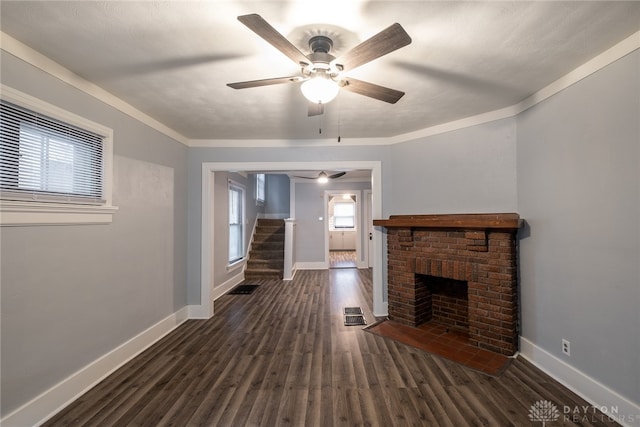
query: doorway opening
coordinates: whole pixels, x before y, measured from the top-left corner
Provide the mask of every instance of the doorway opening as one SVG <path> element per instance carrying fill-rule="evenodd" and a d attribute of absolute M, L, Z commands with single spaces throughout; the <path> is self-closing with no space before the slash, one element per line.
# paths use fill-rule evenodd
<path fill-rule="evenodd" d="M 381 189 L 382 173 L 380 161 L 348 161 L 292 162 L 203 162 L 201 180 L 201 224 L 200 233 L 203 237 L 200 241 L 200 285 L 200 289 L 193 292 L 198 298 L 200 303 L 191 306 L 189 312 L 190 318 L 210 318 L 214 312 L 213 303 L 217 296 L 219 287 L 215 285 L 214 278 L 221 273 L 214 269 L 212 260 L 215 255 L 214 244 L 217 237 L 213 207 L 214 203 L 213 190 L 216 184 L 213 172 L 220 171 L 272 171 L 313 170 L 337 170 L 349 168 L 371 171 L 372 205 L 371 209 L 372 217 L 379 218 L 382 213 L 382 201 Z M 374 257 L 372 273 L 373 279 L 373 311 L 376 316 L 384 316 L 388 313 L 387 309 L 386 292 L 383 271 L 384 258 L 383 247 L 384 234 L 380 227 L 374 229 L 373 236 L 373 249 Z M 326 256 L 325 265 L 328 265 L 328 250 Z M 325 247 L 328 247 L 328 241 L 325 241 Z M 291 212 L 291 216 L 295 216 L 295 212 Z"/>
<path fill-rule="evenodd" d="M 361 213 L 361 190 L 326 190 L 325 194 L 326 242 L 328 264 L 329 268 L 357 268 L 362 267 L 360 260 L 361 256 L 362 229 L 366 228 Z"/>

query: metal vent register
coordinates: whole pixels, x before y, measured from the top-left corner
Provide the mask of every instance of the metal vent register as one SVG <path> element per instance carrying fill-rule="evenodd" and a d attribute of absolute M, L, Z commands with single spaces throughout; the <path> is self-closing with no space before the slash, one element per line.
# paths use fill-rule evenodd
<path fill-rule="evenodd" d="M 344 326 L 350 326 L 367 325 L 366 321 L 364 317 L 362 309 L 359 307 L 346 307 L 343 309 L 344 321 Z"/>

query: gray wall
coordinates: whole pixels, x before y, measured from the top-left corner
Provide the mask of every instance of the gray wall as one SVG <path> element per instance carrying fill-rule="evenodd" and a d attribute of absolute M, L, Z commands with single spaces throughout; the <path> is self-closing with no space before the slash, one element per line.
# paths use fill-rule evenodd
<path fill-rule="evenodd" d="M 391 151 L 391 175 L 393 191 L 389 194 L 385 194 L 385 214 L 396 214 L 513 212 L 517 211 L 516 180 L 516 122 L 514 117 L 454 131 L 392 146 Z"/>
<path fill-rule="evenodd" d="M 324 197 L 325 191 L 356 190 L 371 189 L 371 182 L 330 182 L 324 185 L 320 185 L 314 181 L 307 182 L 296 182 L 294 186 L 295 192 L 296 245 L 297 250 L 296 257 L 296 262 L 324 262 L 328 248 L 325 248 L 325 235 L 328 224 L 328 219 L 325 215 L 325 208 Z M 362 232 L 362 240 L 367 234 L 367 228 L 362 226 L 365 219 L 361 209 L 360 216 L 361 222 L 358 226 Z M 361 203 L 364 203 L 364 197 L 360 193 Z M 322 222 L 318 219 L 322 217 Z"/>
<path fill-rule="evenodd" d="M 244 226 L 245 256 L 248 251 L 253 229 L 258 213 L 264 213 L 264 207 L 256 205 L 255 192 L 255 175 L 251 174 L 245 176 L 237 173 L 223 172 L 215 172 L 213 205 L 214 217 L 214 242 L 212 255 L 214 268 L 214 287 L 219 286 L 241 272 L 234 269 L 227 272 L 229 253 L 229 239 L 228 216 L 229 203 L 228 188 L 228 181 L 231 180 L 245 188 L 245 222 Z"/>
<path fill-rule="evenodd" d="M 640 152 L 640 52 L 636 51 L 518 116 L 518 208 L 530 226 L 520 244 L 522 317 L 522 336 L 636 403 L 640 403 Z M 571 341 L 571 357 L 564 356 L 561 351 L 562 338 Z"/>
<path fill-rule="evenodd" d="M 290 180 L 288 176 L 284 174 L 266 174 L 265 179 L 265 207 L 264 214 L 285 218 L 290 215 Z"/>
<path fill-rule="evenodd" d="M 2 301 L 1 311 L 2 415 L 7 414 L 78 370 L 184 306 L 186 302 L 186 147 L 4 52 L 1 59 L 2 83 L 113 129 L 114 133 L 114 184 L 113 203 L 120 208 L 110 225 L 4 227 L 0 230 Z"/>

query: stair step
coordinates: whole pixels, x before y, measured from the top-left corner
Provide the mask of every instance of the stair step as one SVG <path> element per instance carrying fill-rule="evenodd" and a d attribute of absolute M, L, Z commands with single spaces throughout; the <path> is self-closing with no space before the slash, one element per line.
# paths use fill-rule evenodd
<path fill-rule="evenodd" d="M 269 250 L 263 249 L 251 249 L 249 257 L 251 259 L 267 259 L 269 260 L 278 259 L 282 260 L 284 257 L 284 253 L 282 249 Z"/>
<path fill-rule="evenodd" d="M 282 279 L 283 274 L 283 270 L 275 269 L 268 269 L 266 268 L 262 269 L 245 270 L 245 280 L 248 279 L 269 278 Z"/>
<path fill-rule="evenodd" d="M 280 226 L 284 227 L 284 220 L 282 219 L 266 219 L 262 218 L 257 220 L 259 221 L 257 222 L 258 226 L 264 225 L 265 226 Z"/>
<path fill-rule="evenodd" d="M 282 279 L 284 268 L 284 249 L 285 229 L 283 220 L 273 219 L 259 219 L 254 233 L 253 240 L 245 273 L 245 278 L 253 279 L 264 278 L 271 278 Z"/>
<path fill-rule="evenodd" d="M 251 247 L 251 251 L 284 251 L 284 242 L 280 241 L 272 241 L 256 242 L 254 241 Z"/>
<path fill-rule="evenodd" d="M 282 258 L 278 259 L 259 259 L 249 258 L 247 261 L 247 268 L 257 267 L 258 268 L 264 267 L 275 268 L 284 268 L 284 262 Z"/>
<path fill-rule="evenodd" d="M 284 240 L 284 234 L 273 234 L 259 233 L 255 233 L 254 236 L 253 241 L 256 242 L 262 243 L 263 242 L 283 242 Z"/>

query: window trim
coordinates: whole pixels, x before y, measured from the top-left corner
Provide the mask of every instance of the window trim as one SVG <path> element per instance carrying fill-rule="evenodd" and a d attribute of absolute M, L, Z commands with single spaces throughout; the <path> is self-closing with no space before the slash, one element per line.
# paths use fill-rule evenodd
<path fill-rule="evenodd" d="M 107 127 L 82 117 L 56 106 L 7 86 L 0 84 L 0 98 L 6 101 L 89 131 L 103 136 L 103 195 L 104 203 L 100 205 L 94 205 L 32 201 L 0 200 L 0 226 L 57 225 L 90 224 L 106 224 L 112 222 L 114 213 L 119 209 L 112 205 L 113 179 L 113 130 Z"/>
<path fill-rule="evenodd" d="M 356 231 L 356 202 L 352 200 L 350 201 L 345 201 L 339 200 L 341 201 L 335 201 L 333 206 L 332 221 L 332 227 L 334 231 Z M 335 208 L 337 204 L 351 205 L 353 209 L 353 215 L 349 216 L 353 221 L 353 226 L 336 226 L 335 217 L 344 218 L 348 218 L 345 216 L 339 216 L 335 215 Z"/>
<path fill-rule="evenodd" d="M 243 185 L 229 178 L 227 188 L 227 196 L 232 189 L 232 187 L 236 189 L 241 193 L 242 201 L 242 209 L 240 222 L 241 226 L 241 234 L 240 238 L 241 246 L 241 255 L 239 259 L 230 260 L 230 219 L 228 213 L 229 209 L 227 209 L 227 227 L 229 231 L 227 246 L 228 250 L 227 255 L 227 269 L 232 269 L 240 264 L 244 263 L 246 259 L 246 250 L 247 250 L 245 242 L 246 231 L 245 227 L 246 217 L 246 186 Z M 228 204 L 230 201 L 228 197 Z"/>
<path fill-rule="evenodd" d="M 255 173 L 255 181 L 256 193 L 255 197 L 257 206 L 264 206 L 266 202 L 266 173 Z M 263 176 L 262 180 L 259 179 L 260 176 Z M 262 198 L 260 198 L 260 193 L 262 193 Z"/>

